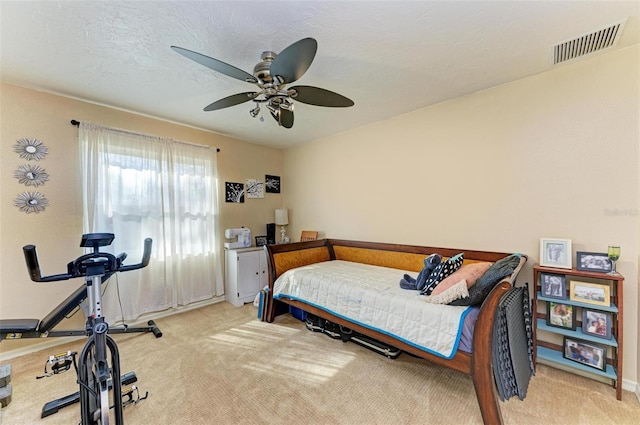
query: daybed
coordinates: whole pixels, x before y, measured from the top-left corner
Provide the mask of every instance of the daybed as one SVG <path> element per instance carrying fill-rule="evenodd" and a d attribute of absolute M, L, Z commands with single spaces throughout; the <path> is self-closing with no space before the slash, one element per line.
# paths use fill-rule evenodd
<path fill-rule="evenodd" d="M 414 291 L 408 291 L 419 303 L 429 307 L 437 306 L 440 316 L 446 308 L 457 312 L 461 333 L 465 327 L 469 327 L 469 317 L 477 318 L 470 328 L 470 348 L 467 353 L 461 347 L 459 333 L 450 354 L 443 353 L 426 348 L 404 336 L 399 337 L 395 334 L 379 327 L 369 325 L 342 312 L 337 313 L 317 300 L 307 301 L 301 296 L 279 293 L 277 287 L 282 285 L 279 281 L 274 295 L 274 282 L 285 273 L 285 279 L 293 273 L 337 265 L 345 261 L 347 266 L 357 263 L 397 270 L 397 279 L 389 284 L 396 287 L 406 270 L 415 276 L 423 267 L 425 258 L 436 252 L 446 259 L 464 252 L 464 264 L 479 262 L 495 262 L 511 254 L 504 253 L 380 243 L 327 239 L 315 241 L 266 246 L 269 269 L 269 291 L 266 299 L 267 307 L 264 314 L 266 321 L 273 322 L 276 314 L 283 311 L 284 303 L 348 328 L 414 355 L 469 375 L 472 377 L 484 424 L 503 424 L 492 364 L 492 331 L 500 299 L 515 283 L 516 277 L 526 259 L 523 255 L 512 274 L 495 285 L 480 307 L 475 308 L 475 314 L 467 314 L 472 308 L 427 303 Z M 348 284 L 346 289 L 340 299 L 350 298 Z M 397 295 L 403 289 L 389 288 L 390 293 Z M 387 308 L 398 308 L 397 302 L 393 301 Z M 400 314 L 390 320 L 397 321 Z"/>

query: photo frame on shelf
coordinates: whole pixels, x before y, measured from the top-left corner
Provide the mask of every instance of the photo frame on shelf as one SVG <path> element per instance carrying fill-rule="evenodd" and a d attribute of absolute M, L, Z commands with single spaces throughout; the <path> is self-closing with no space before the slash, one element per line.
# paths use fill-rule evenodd
<path fill-rule="evenodd" d="M 609 273 L 612 269 L 612 265 L 611 261 L 608 257 L 607 253 L 583 252 L 579 250 L 576 254 L 576 266 L 577 270 L 604 273 Z"/>
<path fill-rule="evenodd" d="M 567 298 L 566 284 L 566 280 L 565 276 L 560 274 L 546 273 L 541 273 L 540 276 L 541 295 L 548 298 L 565 299 Z"/>
<path fill-rule="evenodd" d="M 610 306 L 611 301 L 610 298 L 610 286 L 607 284 L 598 284 L 572 280 L 570 283 L 570 300 L 588 304 L 604 306 Z"/>
<path fill-rule="evenodd" d="M 571 269 L 572 267 L 572 249 L 571 247 L 572 243 L 570 239 L 541 238 L 540 243 L 540 265 L 548 267 Z"/>
<path fill-rule="evenodd" d="M 255 236 L 256 247 L 257 245 L 258 247 L 267 245 L 267 237 L 266 235 L 264 236 Z"/>
<path fill-rule="evenodd" d="M 546 319 L 547 325 L 570 330 L 575 330 L 577 326 L 577 307 L 572 305 L 562 303 L 548 302 L 547 317 Z"/>
<path fill-rule="evenodd" d="M 606 369 L 606 358 L 607 350 L 605 346 L 598 344 L 584 341 L 565 336 L 564 341 L 563 358 L 603 371 Z"/>
<path fill-rule="evenodd" d="M 590 335 L 606 339 L 612 339 L 612 313 L 597 310 L 593 310 L 586 308 L 582 308 L 582 330 L 583 334 Z"/>

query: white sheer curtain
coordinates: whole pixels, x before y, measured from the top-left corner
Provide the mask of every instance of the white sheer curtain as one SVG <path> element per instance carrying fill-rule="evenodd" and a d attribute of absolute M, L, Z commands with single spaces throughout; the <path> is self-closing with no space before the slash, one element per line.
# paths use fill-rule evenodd
<path fill-rule="evenodd" d="M 110 323 L 118 319 L 131 320 L 145 313 L 159 311 L 212 298 L 223 293 L 218 229 L 217 162 L 216 149 L 168 139 L 102 127 L 94 124 L 81 122 L 79 133 L 83 189 L 84 233 L 105 232 L 116 234 L 111 250 L 115 254 L 125 251 L 128 255 L 125 265 L 140 262 L 144 238 L 150 237 L 154 240 L 150 265 L 145 269 L 117 274 L 117 280 L 113 276 L 103 296 L 105 316 Z"/>

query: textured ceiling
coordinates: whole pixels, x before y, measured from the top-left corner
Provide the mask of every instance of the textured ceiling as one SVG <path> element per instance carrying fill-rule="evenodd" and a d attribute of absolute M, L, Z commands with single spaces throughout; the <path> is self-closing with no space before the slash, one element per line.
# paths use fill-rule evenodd
<path fill-rule="evenodd" d="M 314 140 L 551 69 L 551 46 L 628 18 L 616 49 L 639 43 L 640 2 L 534 1 L 442 1 L 373 1 L 156 1 L 0 1 L 0 75 L 2 82 L 52 92 L 201 128 L 251 142 L 282 148 Z M 352 108 L 324 108 L 295 102 L 295 124 L 291 130 L 281 127 L 265 112 L 263 121 L 250 117 L 251 102 L 208 113 L 202 109 L 215 100 L 240 92 L 253 91 L 255 86 L 212 71 L 172 51 L 169 46 L 176 45 L 208 55 L 251 73 L 263 50 L 278 51 L 307 36 L 318 40 L 318 52 L 309 70 L 295 84 L 318 86 L 344 95 L 356 102 Z"/>

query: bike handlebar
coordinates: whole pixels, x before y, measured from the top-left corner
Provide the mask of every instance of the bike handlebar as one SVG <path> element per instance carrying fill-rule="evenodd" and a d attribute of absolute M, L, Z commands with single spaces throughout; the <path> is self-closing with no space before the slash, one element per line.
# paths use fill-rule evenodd
<path fill-rule="evenodd" d="M 35 245 L 27 245 L 23 247 L 23 251 L 29 274 L 32 281 L 39 282 L 48 282 L 66 280 L 77 277 L 86 276 L 87 266 L 99 263 L 104 265 L 105 273 L 112 274 L 116 272 L 122 272 L 134 270 L 146 267 L 149 263 L 151 254 L 152 242 L 151 238 L 144 239 L 144 246 L 143 255 L 140 263 L 129 265 L 121 265 L 127 255 L 123 253 L 117 257 L 109 253 L 97 252 L 86 254 L 67 264 L 67 273 L 47 276 L 42 276 L 37 256 Z"/>

